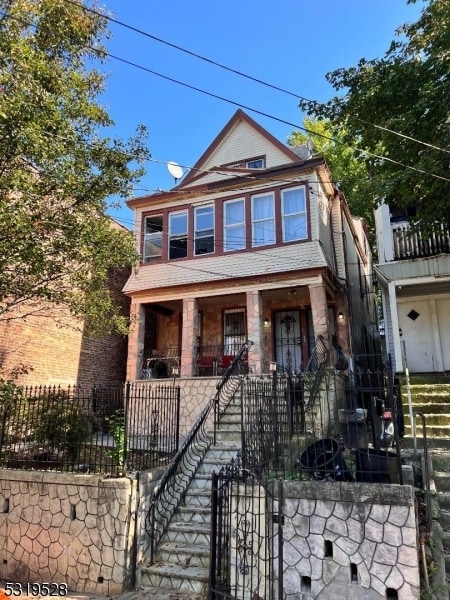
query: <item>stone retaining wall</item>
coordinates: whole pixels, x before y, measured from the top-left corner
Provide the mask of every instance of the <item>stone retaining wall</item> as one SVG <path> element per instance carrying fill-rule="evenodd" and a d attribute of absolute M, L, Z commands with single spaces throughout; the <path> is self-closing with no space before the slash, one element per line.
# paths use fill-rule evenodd
<path fill-rule="evenodd" d="M 107 479 L 94 475 L 76 475 L 59 473 L 0 470 L 0 578 L 12 582 L 34 582 L 67 583 L 69 590 L 102 594 L 116 594 L 122 591 L 126 583 L 132 576 L 135 525 L 136 495 L 136 482 L 127 478 Z"/>
<path fill-rule="evenodd" d="M 295 599 L 306 598 L 361 600 L 378 600 L 395 597 L 399 600 L 419 599 L 420 591 L 417 531 L 414 492 L 411 486 L 368 484 L 331 483 L 323 482 L 286 482 L 284 486 L 284 525 L 283 529 L 284 547 L 284 591 L 287 598 Z"/>

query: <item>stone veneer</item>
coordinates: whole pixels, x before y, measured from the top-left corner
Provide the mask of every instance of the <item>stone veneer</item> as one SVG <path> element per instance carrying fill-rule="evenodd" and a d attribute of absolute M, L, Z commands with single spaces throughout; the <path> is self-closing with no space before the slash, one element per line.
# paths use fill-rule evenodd
<path fill-rule="evenodd" d="M 420 589 L 417 532 L 414 492 L 411 486 L 317 482 L 286 482 L 284 486 L 284 525 L 283 529 L 284 547 L 284 591 L 287 598 L 298 599 L 305 597 L 332 600 L 344 598 L 348 600 L 385 600 L 388 596 L 387 589 L 396 590 L 398 600 L 412 600 L 420 597 Z"/>
<path fill-rule="evenodd" d="M 96 475 L 81 475 L 45 472 L 32 472 L 8 470 L 0 470 L 0 578 L 7 581 L 65 583 L 70 590 L 108 595 L 119 593 L 133 581 L 134 564 L 142 554 L 144 546 L 142 520 L 144 516 L 143 505 L 153 484 L 153 473 L 141 474 L 141 494 L 136 494 L 137 482 L 129 478 L 105 479 Z M 135 525 L 136 515 L 138 515 L 137 538 Z"/>

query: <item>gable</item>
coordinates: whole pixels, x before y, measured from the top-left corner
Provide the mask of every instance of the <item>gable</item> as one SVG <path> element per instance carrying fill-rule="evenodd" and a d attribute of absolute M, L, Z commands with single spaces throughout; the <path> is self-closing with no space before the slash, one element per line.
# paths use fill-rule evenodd
<path fill-rule="evenodd" d="M 248 116 L 242 110 L 238 110 L 229 122 L 210 145 L 194 166 L 192 170 L 178 187 L 183 187 L 195 184 L 203 183 L 227 177 L 227 173 L 230 169 L 230 175 L 234 174 L 254 172 L 245 168 L 236 169 L 236 164 L 245 167 L 245 161 L 262 157 L 264 158 L 265 168 L 271 168 L 290 163 L 298 162 L 299 158 L 288 148 Z M 220 170 L 220 174 L 215 173 L 209 174 L 203 172 L 213 169 Z"/>

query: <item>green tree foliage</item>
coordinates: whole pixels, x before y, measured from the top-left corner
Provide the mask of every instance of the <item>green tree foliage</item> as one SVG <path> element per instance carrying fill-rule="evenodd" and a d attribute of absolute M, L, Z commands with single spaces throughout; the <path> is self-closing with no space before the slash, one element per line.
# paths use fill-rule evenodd
<path fill-rule="evenodd" d="M 450 6 L 448 0 L 428 0 L 417 22 L 404 25 L 397 30 L 395 39 L 383 58 L 371 60 L 361 59 L 355 67 L 339 69 L 327 74 L 327 79 L 340 94 L 325 104 L 302 102 L 301 106 L 308 114 L 320 119 L 329 119 L 333 128 L 340 128 L 347 143 L 366 151 L 357 153 L 364 162 L 374 182 L 374 191 L 379 199 L 385 198 L 391 206 L 404 207 L 415 204 L 421 229 L 430 228 L 437 222 L 450 222 L 450 102 Z M 374 154 L 384 156 L 387 160 L 378 159 Z M 391 161 L 399 161 L 403 166 Z"/>
<path fill-rule="evenodd" d="M 106 19 L 86 11 L 82 0 L 0 0 L 0 321 L 35 312 L 46 302 L 69 309 L 72 315 L 82 318 L 93 331 L 116 330 L 125 331 L 126 321 L 121 317 L 105 285 L 111 269 L 132 265 L 136 261 L 131 234 L 119 227 L 114 227 L 105 213 L 109 197 L 125 197 L 131 194 L 131 186 L 142 174 L 141 164 L 148 156 L 144 128 L 138 128 L 135 137 L 127 141 L 106 137 L 113 122 L 98 100 L 105 86 L 105 75 L 99 70 L 105 58 L 102 42 L 106 35 Z"/>
<path fill-rule="evenodd" d="M 373 203 L 374 199 L 373 184 L 367 172 L 365 163 L 356 156 L 353 148 L 348 145 L 344 138 L 344 133 L 333 127 L 328 120 L 320 120 L 306 117 L 302 123 L 308 133 L 293 131 L 287 142 L 291 147 L 303 144 L 310 139 L 314 142 L 315 153 L 323 155 L 330 169 L 333 181 L 345 195 L 352 214 L 365 218 L 369 225 L 373 226 Z"/>

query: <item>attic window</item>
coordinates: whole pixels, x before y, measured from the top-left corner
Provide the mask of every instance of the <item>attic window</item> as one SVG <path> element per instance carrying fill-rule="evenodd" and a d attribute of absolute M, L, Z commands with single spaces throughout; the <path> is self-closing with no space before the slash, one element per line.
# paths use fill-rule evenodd
<path fill-rule="evenodd" d="M 246 168 L 253 169 L 263 169 L 265 166 L 265 160 L 263 157 L 259 157 L 261 158 L 258 158 L 246 161 Z"/>

